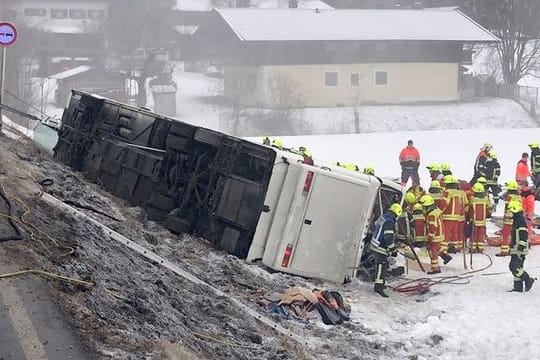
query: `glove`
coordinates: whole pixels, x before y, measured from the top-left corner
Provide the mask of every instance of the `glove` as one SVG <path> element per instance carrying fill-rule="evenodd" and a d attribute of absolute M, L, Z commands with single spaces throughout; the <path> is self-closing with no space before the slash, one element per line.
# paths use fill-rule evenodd
<path fill-rule="evenodd" d="M 397 257 L 398 253 L 397 249 L 395 249 L 391 252 L 391 256 L 393 257 Z"/>
<path fill-rule="evenodd" d="M 522 251 L 518 250 L 517 251 L 516 255 L 519 257 L 523 256 L 522 255 Z"/>

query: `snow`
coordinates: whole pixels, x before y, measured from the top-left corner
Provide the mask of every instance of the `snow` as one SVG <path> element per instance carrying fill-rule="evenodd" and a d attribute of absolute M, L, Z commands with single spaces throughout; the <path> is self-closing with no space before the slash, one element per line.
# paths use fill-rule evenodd
<path fill-rule="evenodd" d="M 322 10 L 318 11 L 303 9 L 215 9 L 241 40 L 250 41 L 351 40 L 417 40 L 440 41 L 489 42 L 497 41 L 496 37 L 480 26 L 459 12 L 444 10 L 383 10 L 379 9 L 359 10 Z"/>
<path fill-rule="evenodd" d="M 514 128 L 533 127 L 538 126 L 522 106 L 511 100 L 505 99 L 480 99 L 474 102 L 378 106 L 362 106 L 358 107 L 360 121 L 358 130 L 363 133 L 368 132 L 444 129 L 497 128 Z M 226 132 L 232 127 L 232 109 L 228 106 L 209 101 L 209 99 L 218 99 L 223 92 L 223 80 L 205 76 L 199 73 L 185 72 L 179 64 L 174 70 L 173 77 L 178 87 L 177 98 L 177 118 L 182 121 Z M 302 109 L 299 114 L 312 134 L 339 134 L 355 132 L 354 107 L 340 107 L 338 108 L 316 108 Z M 244 129 L 246 134 L 261 134 L 255 129 Z"/>
<path fill-rule="evenodd" d="M 81 65 L 81 66 L 76 67 L 50 76 L 51 79 L 60 80 L 68 78 L 88 71 L 92 69 L 94 67 L 85 65 Z"/>
<path fill-rule="evenodd" d="M 175 10 L 190 11 L 209 11 L 213 8 L 211 0 L 177 0 L 176 3 Z"/>

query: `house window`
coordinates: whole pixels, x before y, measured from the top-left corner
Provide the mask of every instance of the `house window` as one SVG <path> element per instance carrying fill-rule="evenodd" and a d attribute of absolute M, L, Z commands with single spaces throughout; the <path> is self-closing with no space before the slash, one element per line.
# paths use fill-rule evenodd
<path fill-rule="evenodd" d="M 24 15 L 27 16 L 32 16 L 43 17 L 47 16 L 47 10 L 43 8 L 27 8 L 25 9 L 24 10 Z"/>
<path fill-rule="evenodd" d="M 335 71 L 328 71 L 330 72 L 325 72 L 325 86 L 329 87 L 332 86 L 338 86 L 338 73 Z"/>
<path fill-rule="evenodd" d="M 388 75 L 387 71 L 376 71 L 375 74 L 375 84 L 378 85 L 387 85 L 388 83 Z"/>
<path fill-rule="evenodd" d="M 105 17 L 105 11 L 103 10 L 88 10 L 87 13 L 88 18 L 91 19 L 97 20 L 102 19 Z"/>
<path fill-rule="evenodd" d="M 81 9 L 70 9 L 69 12 L 69 17 L 72 19 L 84 19 L 86 18 L 86 14 L 85 10 Z"/>
<path fill-rule="evenodd" d="M 249 74 L 247 78 L 247 89 L 252 91 L 257 89 L 257 79 L 255 74 Z"/>
<path fill-rule="evenodd" d="M 50 17 L 54 19 L 64 19 L 68 17 L 68 13 L 67 9 L 51 9 L 50 12 Z"/>
<path fill-rule="evenodd" d="M 357 73 L 351 73 L 350 78 L 350 86 L 353 87 L 358 87 L 359 85 L 359 74 Z"/>

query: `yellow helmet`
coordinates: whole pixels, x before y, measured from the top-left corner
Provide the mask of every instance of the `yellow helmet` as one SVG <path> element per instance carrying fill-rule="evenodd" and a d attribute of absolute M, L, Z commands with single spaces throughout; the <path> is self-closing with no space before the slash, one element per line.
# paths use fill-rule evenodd
<path fill-rule="evenodd" d="M 371 165 L 367 165 L 367 167 L 366 165 L 363 171 L 365 174 L 374 175 L 375 175 L 375 171 L 374 167 L 370 166 Z"/>
<path fill-rule="evenodd" d="M 445 183 L 446 184 L 456 184 L 458 183 L 458 179 L 455 176 L 451 175 L 446 175 L 443 180 Z"/>
<path fill-rule="evenodd" d="M 497 159 L 497 154 L 493 151 L 489 151 L 488 154 L 489 157 L 493 159 Z"/>
<path fill-rule="evenodd" d="M 300 146 L 299 148 L 299 152 L 303 155 L 309 157 L 313 156 L 312 155 L 311 151 L 306 147 L 304 146 Z"/>
<path fill-rule="evenodd" d="M 439 165 L 438 165 L 435 163 L 431 163 L 427 165 L 426 168 L 431 171 L 440 171 Z"/>
<path fill-rule="evenodd" d="M 536 142 L 531 142 L 527 145 L 531 148 L 538 148 L 538 143 Z"/>
<path fill-rule="evenodd" d="M 405 195 L 405 202 L 408 204 L 414 204 L 416 201 L 417 200 L 415 195 L 411 192 L 407 192 Z"/>
<path fill-rule="evenodd" d="M 450 165 L 447 163 L 443 163 L 440 165 L 440 169 L 443 171 L 450 171 L 451 169 Z"/>
<path fill-rule="evenodd" d="M 481 150 L 483 150 L 487 152 L 488 152 L 492 149 L 492 145 L 490 143 L 486 143 L 482 146 Z"/>
<path fill-rule="evenodd" d="M 515 213 L 517 213 L 523 211 L 522 202 L 519 200 L 513 200 L 508 203 L 507 208 L 510 212 Z"/>
<path fill-rule="evenodd" d="M 437 180 L 432 180 L 430 184 L 430 188 L 434 188 L 441 189 L 441 186 L 439 181 Z"/>
<path fill-rule="evenodd" d="M 487 179 L 485 177 L 481 176 L 477 179 L 477 183 L 484 184 L 488 183 L 487 182 Z"/>
<path fill-rule="evenodd" d="M 514 180 L 510 180 L 505 183 L 505 185 L 507 190 L 512 190 L 517 191 L 519 187 L 518 182 Z"/>
<path fill-rule="evenodd" d="M 434 204 L 435 203 L 433 197 L 429 195 L 423 195 L 420 199 L 420 204 L 424 207 L 428 207 Z"/>
<path fill-rule="evenodd" d="M 274 139 L 272 142 L 272 146 L 277 148 L 281 150 L 283 149 L 283 144 L 281 140 L 279 139 Z"/>
<path fill-rule="evenodd" d="M 391 211 L 399 217 L 402 214 L 403 210 L 401 205 L 397 203 L 395 203 L 391 205 L 389 209 Z"/>
<path fill-rule="evenodd" d="M 483 193 L 485 190 L 484 185 L 482 183 L 476 182 L 472 187 L 472 191 L 475 193 Z"/>
<path fill-rule="evenodd" d="M 423 207 L 422 204 L 418 203 L 413 206 L 413 211 L 417 211 L 419 210 L 423 211 Z"/>

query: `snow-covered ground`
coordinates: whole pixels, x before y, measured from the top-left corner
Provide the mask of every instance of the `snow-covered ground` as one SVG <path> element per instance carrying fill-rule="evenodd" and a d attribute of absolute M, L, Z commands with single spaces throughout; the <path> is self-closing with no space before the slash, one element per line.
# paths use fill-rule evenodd
<path fill-rule="evenodd" d="M 405 359 L 415 352 L 419 359 L 540 359 L 540 342 L 536 340 L 540 330 L 540 321 L 536 308 L 540 302 L 540 282 L 528 293 L 511 293 L 513 277 L 508 270 L 509 258 L 498 258 L 493 256 L 499 249 L 489 247 L 486 253 L 492 257 L 493 265 L 481 272 L 473 274 L 467 285 L 436 285 L 428 295 L 407 296 L 390 290 L 390 299 L 384 299 L 372 293 L 372 284 L 360 283 L 347 284 L 342 290 L 353 305 L 353 319 L 376 333 L 370 335 L 385 347 L 392 341 L 401 341 L 406 345 L 399 351 Z M 472 166 L 481 145 L 486 142 L 492 143 L 502 165 L 501 182 L 513 178 L 516 164 L 522 152 L 528 150 L 527 144 L 531 141 L 540 141 L 540 128 L 514 129 L 499 129 L 446 130 L 322 136 L 282 137 L 285 146 L 297 147 L 304 144 L 312 149 L 316 163 L 339 160 L 354 162 L 361 166 L 374 164 L 377 175 L 395 177 L 399 175 L 400 170 L 397 158 L 400 150 L 405 146 L 408 139 L 413 139 L 422 156 L 422 164 L 448 162 L 458 177 L 468 180 L 472 175 Z M 540 250 L 533 246 L 524 267 L 534 276 L 540 276 Z M 443 275 L 457 275 L 465 272 L 461 253 L 457 254 L 452 262 L 442 267 Z M 473 269 L 479 269 L 490 264 L 490 258 L 476 253 L 473 257 Z M 428 185 L 428 172 L 423 165 L 421 171 L 422 184 Z M 423 277 L 422 273 L 411 270 L 406 278 Z M 390 285 L 396 286 L 406 280 L 393 280 Z M 497 229 L 496 225 L 490 224 L 490 233 Z M 503 210 L 499 204 L 498 214 Z"/>
<path fill-rule="evenodd" d="M 444 103 L 433 105 L 362 106 L 358 108 L 360 121 L 358 130 L 362 133 L 411 130 L 506 128 L 514 128 L 533 127 L 537 125 L 524 108 L 516 102 L 506 99 L 480 99 L 474 102 L 452 103 Z M 184 72 L 181 66 L 176 66 L 173 76 L 179 88 L 177 95 L 177 118 L 186 122 L 226 132 L 231 128 L 232 114 L 230 107 L 216 104 L 217 96 L 223 93 L 223 80 L 209 77 L 199 73 Z M 315 108 L 303 109 L 298 112 L 312 134 L 339 134 L 355 132 L 354 113 L 350 106 L 340 108 Z M 254 128 L 250 133 L 257 136 L 258 133 Z M 243 133 L 250 132 L 244 129 Z"/>

